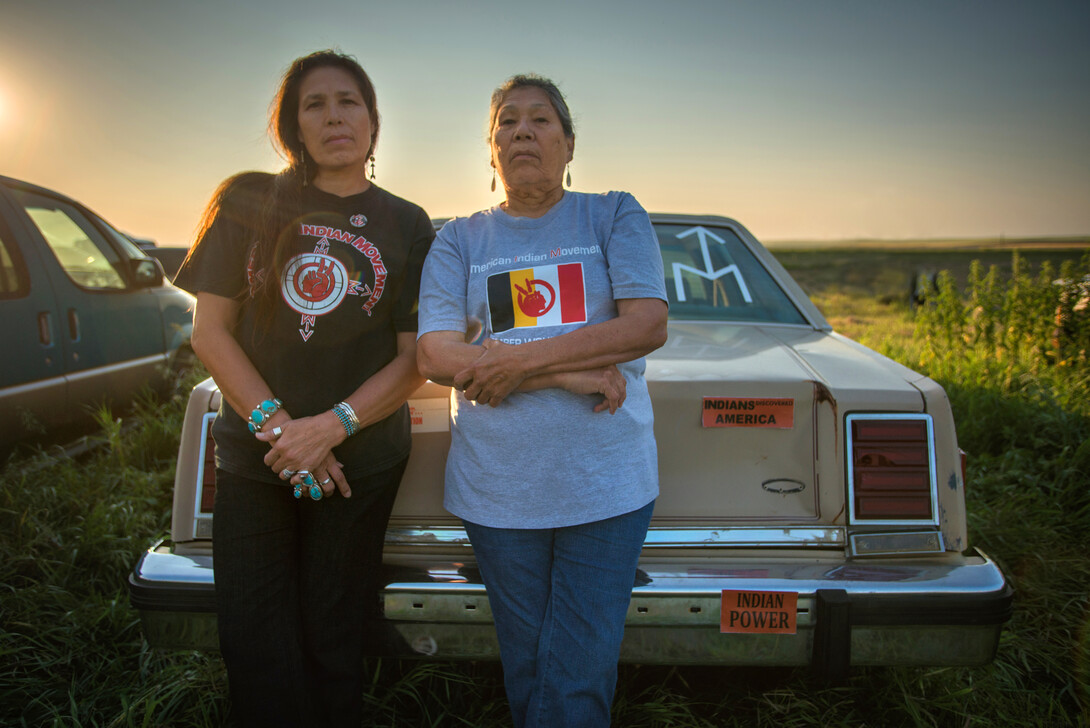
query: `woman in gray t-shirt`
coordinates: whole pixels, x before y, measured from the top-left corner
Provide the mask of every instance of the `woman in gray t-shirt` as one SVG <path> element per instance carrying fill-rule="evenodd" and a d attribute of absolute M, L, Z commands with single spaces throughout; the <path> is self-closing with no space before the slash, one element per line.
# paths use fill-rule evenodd
<path fill-rule="evenodd" d="M 507 692 L 516 726 L 608 725 L 621 640 L 638 558 L 658 491 L 652 409 L 645 382 L 643 356 L 665 343 L 667 309 L 661 258 L 648 215 L 630 194 L 614 192 L 599 195 L 565 192 L 562 178 L 574 151 L 574 132 L 566 103 L 553 83 L 535 76 L 515 76 L 493 93 L 490 120 L 491 161 L 507 197 L 497 207 L 448 222 L 431 248 L 421 281 L 418 354 L 420 371 L 433 380 L 452 385 L 451 449 L 447 464 L 445 506 L 465 522 L 488 592 L 499 639 Z"/>

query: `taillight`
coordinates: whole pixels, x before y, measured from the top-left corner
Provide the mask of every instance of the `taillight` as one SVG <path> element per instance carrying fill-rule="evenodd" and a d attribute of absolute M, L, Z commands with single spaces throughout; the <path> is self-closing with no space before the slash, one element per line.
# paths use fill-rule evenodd
<path fill-rule="evenodd" d="M 194 487 L 193 539 L 211 539 L 216 485 L 215 469 L 214 442 L 211 434 L 212 426 L 216 416 L 215 411 L 204 414 L 202 419 L 199 451 L 197 455 L 197 464 Z"/>
<path fill-rule="evenodd" d="M 851 523 L 904 524 L 908 525 L 937 524 L 934 449 L 932 424 L 930 415 L 888 414 L 884 415 L 848 415 L 847 422 L 848 471 Z"/>
<path fill-rule="evenodd" d="M 199 489 L 200 499 L 197 511 L 202 514 L 212 514 L 214 509 L 214 502 L 216 482 L 215 471 L 214 442 L 211 433 L 211 426 L 206 429 L 205 438 L 203 461 L 200 477 Z"/>

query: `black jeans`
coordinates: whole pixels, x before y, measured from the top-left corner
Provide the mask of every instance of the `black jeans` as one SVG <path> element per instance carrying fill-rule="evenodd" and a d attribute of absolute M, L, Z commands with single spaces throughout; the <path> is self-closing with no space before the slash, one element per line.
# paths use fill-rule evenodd
<path fill-rule="evenodd" d="M 359 726 L 362 718 L 362 658 L 368 639 L 386 640 L 378 592 L 385 530 L 405 465 L 405 461 L 388 470 L 351 481 L 352 497 L 347 499 L 337 493 L 319 502 L 293 498 L 291 487 L 252 481 L 217 469 L 214 523 L 214 561 L 220 647 L 228 672 L 232 720 L 240 726 Z"/>

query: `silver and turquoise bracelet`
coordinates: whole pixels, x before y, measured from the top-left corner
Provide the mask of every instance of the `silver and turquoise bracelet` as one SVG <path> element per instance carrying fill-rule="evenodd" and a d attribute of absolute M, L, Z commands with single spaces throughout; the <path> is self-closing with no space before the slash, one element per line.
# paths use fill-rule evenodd
<path fill-rule="evenodd" d="M 274 397 L 262 401 L 250 412 L 247 424 L 250 432 L 255 434 L 261 431 L 263 426 L 283 405 L 282 401 Z"/>
<path fill-rule="evenodd" d="M 337 417 L 349 437 L 359 431 L 360 427 L 360 422 L 352 406 L 346 402 L 342 401 L 332 407 L 332 411 Z"/>

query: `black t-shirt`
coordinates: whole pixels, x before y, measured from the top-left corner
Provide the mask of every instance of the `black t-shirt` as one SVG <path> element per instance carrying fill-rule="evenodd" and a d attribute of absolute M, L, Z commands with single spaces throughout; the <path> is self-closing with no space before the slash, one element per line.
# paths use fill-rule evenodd
<path fill-rule="evenodd" d="M 293 246 L 278 286 L 280 293 L 273 315 L 260 320 L 251 293 L 255 284 L 252 259 L 257 207 L 252 189 L 229 193 L 211 227 L 175 278 L 175 284 L 195 294 L 203 291 L 239 300 L 242 305 L 236 336 L 243 350 L 293 418 L 319 414 L 341 401 L 395 357 L 397 332 L 416 332 L 420 272 L 435 230 L 423 209 L 373 185 L 361 194 L 340 198 L 309 186 L 303 189 L 301 218 L 294 222 Z M 346 439 L 334 452 L 349 479 L 387 469 L 408 455 L 410 444 L 408 409 L 403 405 L 396 413 Z M 238 475 L 270 482 L 280 482 L 262 460 L 269 446 L 253 438 L 245 423 L 224 401 L 213 429 L 217 466 Z"/>

